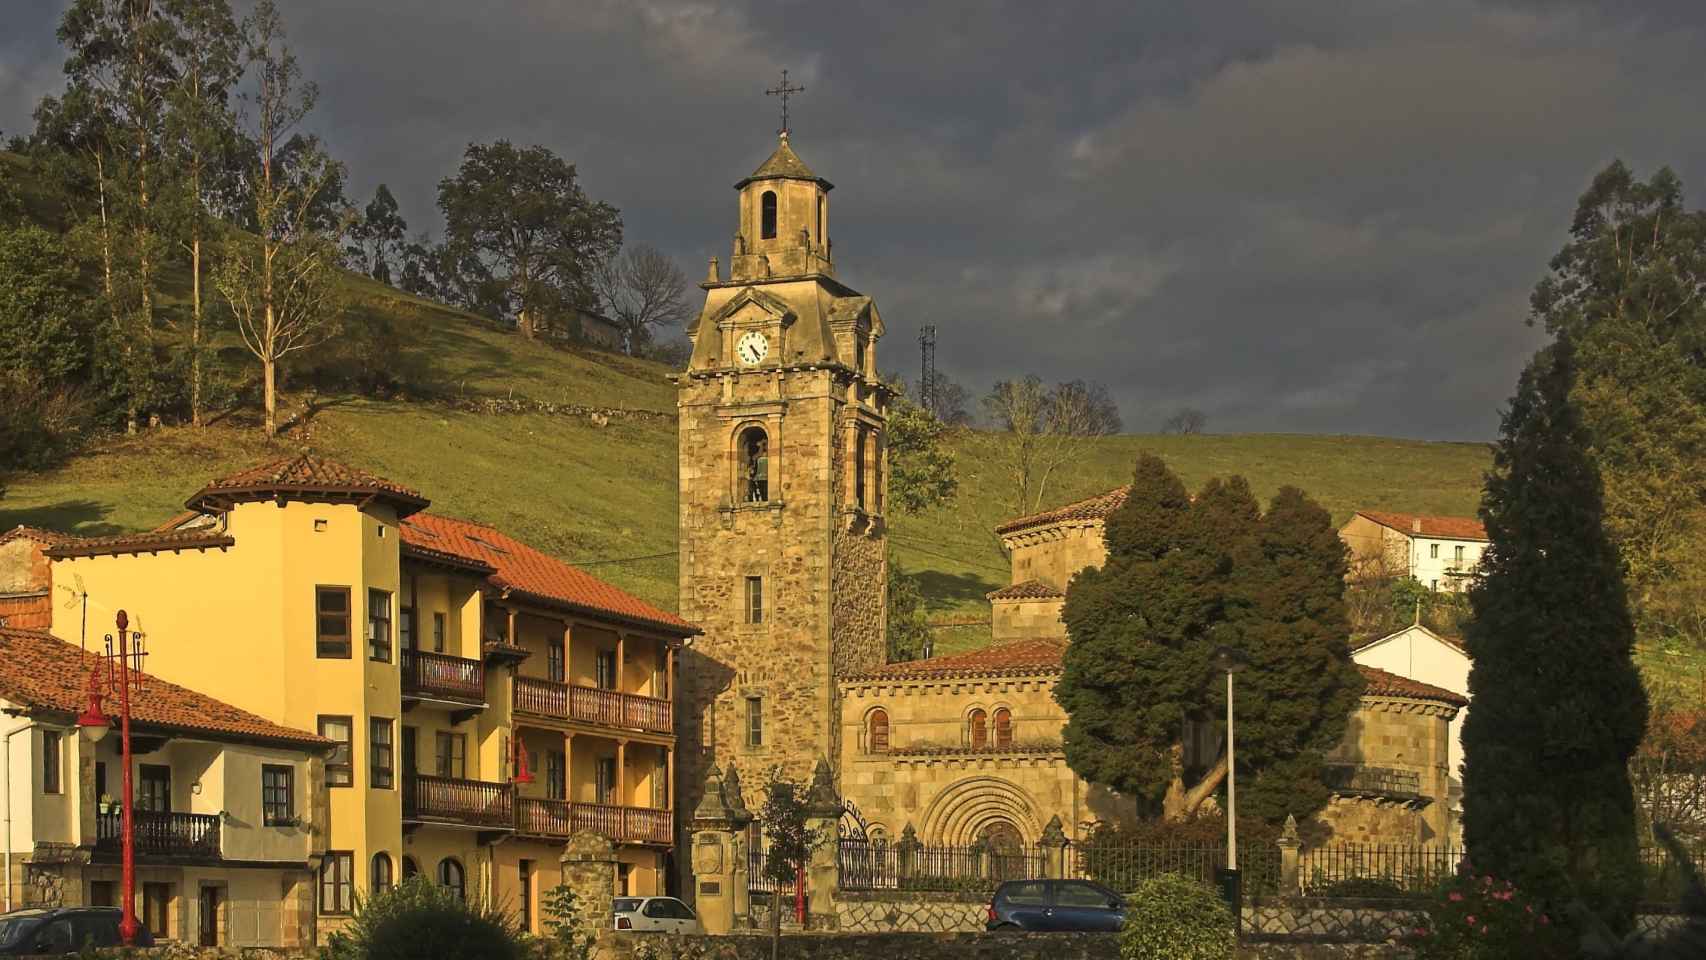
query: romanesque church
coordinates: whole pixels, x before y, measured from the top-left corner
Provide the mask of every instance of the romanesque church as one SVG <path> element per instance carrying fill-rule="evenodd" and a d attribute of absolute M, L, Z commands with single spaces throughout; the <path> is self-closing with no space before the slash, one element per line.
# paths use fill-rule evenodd
<path fill-rule="evenodd" d="M 827 202 L 832 186 L 797 156 L 785 131 L 771 156 L 738 184 L 739 216 L 726 277 L 714 258 L 704 281 L 706 304 L 689 331 L 693 346 L 689 367 L 679 375 L 680 614 L 703 628 L 683 664 L 683 809 L 695 809 L 709 765 L 740 775 L 747 807 L 756 809 L 765 773 L 776 766 L 801 781 L 826 759 L 838 791 L 876 839 L 911 833 L 926 845 L 987 842 L 999 849 L 1035 843 L 1053 819 L 1073 838 L 1096 822 L 1119 819 L 1130 804 L 1079 779 L 1066 764 L 1060 737 L 1065 716 L 1052 697 L 1067 637 L 1060 616 L 1066 583 L 1077 570 L 1104 562 L 1103 523 L 1124 500 L 1124 489 L 1006 523 L 997 531 L 1012 559 L 1011 585 L 991 594 L 992 644 L 977 652 L 902 663 L 885 663 L 886 416 L 891 394 L 877 376 L 876 348 L 885 329 L 875 303 L 837 279 Z M 1467 702 L 1457 693 L 1365 666 L 1366 691 L 1331 765 L 1336 793 L 1322 819 L 1338 839 L 1412 843 L 1449 841 L 1455 832 L 1448 804 L 1450 721 Z"/>

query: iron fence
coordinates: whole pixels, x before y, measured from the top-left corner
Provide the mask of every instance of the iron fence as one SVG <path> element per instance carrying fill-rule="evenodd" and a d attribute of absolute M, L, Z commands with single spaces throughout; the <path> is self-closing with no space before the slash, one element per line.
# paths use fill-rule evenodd
<path fill-rule="evenodd" d="M 1308 849 L 1301 854 L 1299 864 L 1299 884 L 1304 895 L 1323 897 L 1399 898 L 1426 895 L 1457 873 L 1465 857 L 1462 847 L 1363 843 L 1338 843 Z"/>
<path fill-rule="evenodd" d="M 1167 874 L 1177 874 L 1208 884 L 1217 884 L 1217 874 L 1228 866 L 1226 844 L 1184 843 L 1127 843 L 1090 840 L 1068 847 L 1065 865 L 1068 876 L 1090 879 L 1121 893 L 1130 893 L 1143 881 Z M 1241 876 L 1241 886 L 1246 895 L 1266 895 L 1278 892 L 1280 873 L 1279 853 L 1271 843 L 1238 844 L 1238 866 Z"/>
<path fill-rule="evenodd" d="M 1672 856 L 1669 850 L 1663 847 L 1643 847 L 1640 852 L 1642 879 L 1641 903 L 1644 909 L 1654 913 L 1669 913 L 1679 909 L 1688 883 L 1685 865 Z M 1706 867 L 1706 843 L 1701 843 L 1685 851 L 1694 864 Z"/>
<path fill-rule="evenodd" d="M 1006 849 L 987 846 L 932 846 L 888 843 L 854 838 L 841 838 L 837 849 L 840 886 L 848 890 L 990 891 L 1006 880 L 1043 877 L 1045 850 L 1039 846 Z"/>

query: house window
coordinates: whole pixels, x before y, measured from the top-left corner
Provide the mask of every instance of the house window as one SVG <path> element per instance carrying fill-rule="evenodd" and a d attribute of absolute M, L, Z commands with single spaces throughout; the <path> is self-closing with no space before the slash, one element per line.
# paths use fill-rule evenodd
<path fill-rule="evenodd" d="M 742 495 L 740 499 L 745 502 L 768 502 L 768 436 L 762 428 L 754 426 L 748 428 L 741 433 L 738 445 L 740 461 Z"/>
<path fill-rule="evenodd" d="M 44 794 L 58 794 L 62 791 L 61 774 L 62 738 L 60 732 L 43 730 L 42 735 L 43 763 L 42 790 Z"/>
<path fill-rule="evenodd" d="M 446 621 L 446 615 L 441 612 L 432 613 L 433 632 L 432 636 L 433 642 L 433 652 L 443 653 L 445 649 Z"/>
<path fill-rule="evenodd" d="M 533 905 L 532 901 L 533 861 L 526 859 L 522 859 L 518 861 L 519 884 L 519 897 L 521 905 L 521 924 L 525 933 L 533 933 Z"/>
<path fill-rule="evenodd" d="M 266 764 L 262 768 L 263 817 L 264 824 L 269 826 L 288 825 L 294 822 L 293 770 L 291 766 Z"/>
<path fill-rule="evenodd" d="M 1439 579 L 1432 579 L 1430 582 L 1430 589 L 1437 592 L 1439 588 Z"/>
<path fill-rule="evenodd" d="M 1011 712 L 1006 708 L 999 708 L 993 713 L 996 748 L 1004 749 L 1012 747 L 1013 737 Z"/>
<path fill-rule="evenodd" d="M 616 802 L 616 760 L 612 757 L 604 757 L 597 760 L 595 768 L 595 793 L 598 804 L 612 804 Z"/>
<path fill-rule="evenodd" d="M 1456 545 L 1454 548 L 1454 560 L 1458 563 L 1462 563 L 1465 558 L 1465 547 L 1461 545 Z"/>
<path fill-rule="evenodd" d="M 109 798 L 107 788 L 107 764 L 103 761 L 95 763 L 95 790 L 97 802 L 108 802 Z"/>
<path fill-rule="evenodd" d="M 389 789 L 393 787 L 394 773 L 394 752 L 392 734 L 392 720 L 383 718 L 370 718 L 370 787 L 377 789 Z"/>
<path fill-rule="evenodd" d="M 1440 544 L 1436 543 L 1430 543 L 1429 547 L 1430 553 L 1430 559 L 1437 559 L 1439 556 L 1439 550 Z"/>
<path fill-rule="evenodd" d="M 987 748 L 988 742 L 987 715 L 983 709 L 975 709 L 969 716 L 969 742 L 972 750 L 981 750 Z"/>
<path fill-rule="evenodd" d="M 613 690 L 617 688 L 616 665 L 615 650 L 602 650 L 595 653 L 595 684 L 599 689 Z"/>
<path fill-rule="evenodd" d="M 557 642 L 553 642 L 547 645 L 547 661 L 548 675 L 550 680 L 561 683 L 565 681 L 565 669 L 563 645 Z"/>
<path fill-rule="evenodd" d="M 415 876 L 419 875 L 418 862 L 412 857 L 408 856 L 404 856 L 402 860 L 402 876 L 405 881 Z"/>
<path fill-rule="evenodd" d="M 745 604 L 745 619 L 747 623 L 760 624 L 764 622 L 764 613 L 763 580 L 762 576 L 747 576 L 745 580 L 744 600 Z"/>
<path fill-rule="evenodd" d="M 871 712 L 868 723 L 868 747 L 870 753 L 886 753 L 889 749 L 889 719 L 885 710 L 878 709 Z"/>
<path fill-rule="evenodd" d="M 170 812 L 172 808 L 171 770 L 168 765 L 149 764 L 140 764 L 139 769 L 140 782 L 136 798 L 137 803 L 142 809 L 155 812 Z"/>
<path fill-rule="evenodd" d="M 460 779 L 466 779 L 466 767 L 465 756 L 466 738 L 464 734 L 439 732 L 436 736 L 436 771 L 438 776 Z"/>
<path fill-rule="evenodd" d="M 407 650 L 416 650 L 415 620 L 416 622 L 415 611 L 413 607 L 404 607 L 399 610 L 399 640 L 401 648 Z"/>
<path fill-rule="evenodd" d="M 378 852 L 372 857 L 370 880 L 370 891 L 372 895 L 378 895 L 390 889 L 394 882 L 393 864 L 388 854 L 384 852 Z"/>
<path fill-rule="evenodd" d="M 318 721 L 318 735 L 333 741 L 336 745 L 327 757 L 324 766 L 327 785 L 333 787 L 347 787 L 353 784 L 353 769 L 351 757 L 352 718 L 348 716 L 319 716 Z"/>
<path fill-rule="evenodd" d="M 855 500 L 857 507 L 861 510 L 865 510 L 867 504 L 866 495 L 867 432 L 862 428 L 856 427 L 854 460 L 853 467 L 855 474 Z"/>
<path fill-rule="evenodd" d="M 563 751 L 550 751 L 545 754 L 545 785 L 548 799 L 557 800 L 562 800 L 566 798 L 566 757 Z"/>
<path fill-rule="evenodd" d="M 353 900 L 353 851 L 330 851 L 322 859 L 320 873 L 320 913 L 324 915 L 343 915 L 351 912 Z"/>
<path fill-rule="evenodd" d="M 774 239 L 777 235 L 777 197 L 773 191 L 765 191 L 761 197 L 761 239 Z"/>
<path fill-rule="evenodd" d="M 318 586 L 316 592 L 317 654 L 320 658 L 349 658 L 351 654 L 350 623 L 351 618 L 350 589 L 346 587 Z"/>
<path fill-rule="evenodd" d="M 746 725 L 746 743 L 749 748 L 757 748 L 763 746 L 763 712 L 762 699 L 758 697 L 749 697 L 746 701 L 747 710 Z"/>
<path fill-rule="evenodd" d="M 168 925 L 169 907 L 172 896 L 172 884 L 150 882 L 143 884 L 143 925 L 155 938 L 163 939 L 168 936 Z"/>
<path fill-rule="evenodd" d="M 439 885 L 447 889 L 459 900 L 465 899 L 465 883 L 463 866 L 453 858 L 444 858 L 439 865 Z"/>
<path fill-rule="evenodd" d="M 368 639 L 370 647 L 370 659 L 388 663 L 391 659 L 391 601 L 391 593 L 382 590 L 370 589 L 368 605 Z"/>

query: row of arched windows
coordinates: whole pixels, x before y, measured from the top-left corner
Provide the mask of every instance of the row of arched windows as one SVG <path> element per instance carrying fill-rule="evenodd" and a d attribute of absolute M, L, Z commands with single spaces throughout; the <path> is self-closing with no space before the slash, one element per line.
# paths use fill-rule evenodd
<path fill-rule="evenodd" d="M 438 884 L 452 891 L 458 899 L 464 899 L 466 891 L 464 867 L 457 859 L 448 857 L 441 860 L 438 866 Z M 370 872 L 371 893 L 375 896 L 391 888 L 395 883 L 392 859 L 386 852 L 378 852 L 373 856 Z M 407 880 L 419 873 L 418 863 L 412 857 L 404 856 L 402 862 L 403 879 Z"/>
<path fill-rule="evenodd" d="M 965 744 L 972 750 L 985 750 L 991 747 L 993 733 L 993 748 L 998 749 L 1010 748 L 1013 743 L 1013 724 L 1011 712 L 1007 707 L 997 707 L 992 714 L 982 708 L 975 708 L 967 714 L 964 735 Z M 867 715 L 866 730 L 866 742 L 868 753 L 886 753 L 891 749 L 890 720 L 885 708 L 875 708 Z"/>

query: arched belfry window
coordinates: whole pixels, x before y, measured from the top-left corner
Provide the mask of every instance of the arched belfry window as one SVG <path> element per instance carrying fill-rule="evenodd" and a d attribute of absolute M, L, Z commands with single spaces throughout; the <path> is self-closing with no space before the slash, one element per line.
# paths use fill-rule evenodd
<path fill-rule="evenodd" d="M 773 191 L 765 191 L 761 197 L 761 239 L 774 239 L 777 235 L 777 197 Z"/>
<path fill-rule="evenodd" d="M 1011 748 L 1013 741 L 1013 733 L 1011 711 L 1003 706 L 994 712 L 994 724 L 995 744 L 998 749 Z"/>
<path fill-rule="evenodd" d="M 885 753 L 889 751 L 890 740 L 889 733 L 889 719 L 885 710 L 879 708 L 871 712 L 868 722 L 868 747 L 870 753 Z"/>
<path fill-rule="evenodd" d="M 988 732 L 987 715 L 983 709 L 974 709 L 969 716 L 969 743 L 972 750 L 982 750 L 988 746 Z"/>
<path fill-rule="evenodd" d="M 769 474 L 768 463 L 769 456 L 767 435 L 762 427 L 752 426 L 741 432 L 738 442 L 739 463 L 737 480 L 739 487 L 741 501 L 750 503 L 765 502 L 769 499 L 768 478 Z"/>
<path fill-rule="evenodd" d="M 823 229 L 824 203 L 824 197 L 819 194 L 816 204 L 816 225 L 815 235 L 817 243 L 821 246 L 824 242 Z"/>

